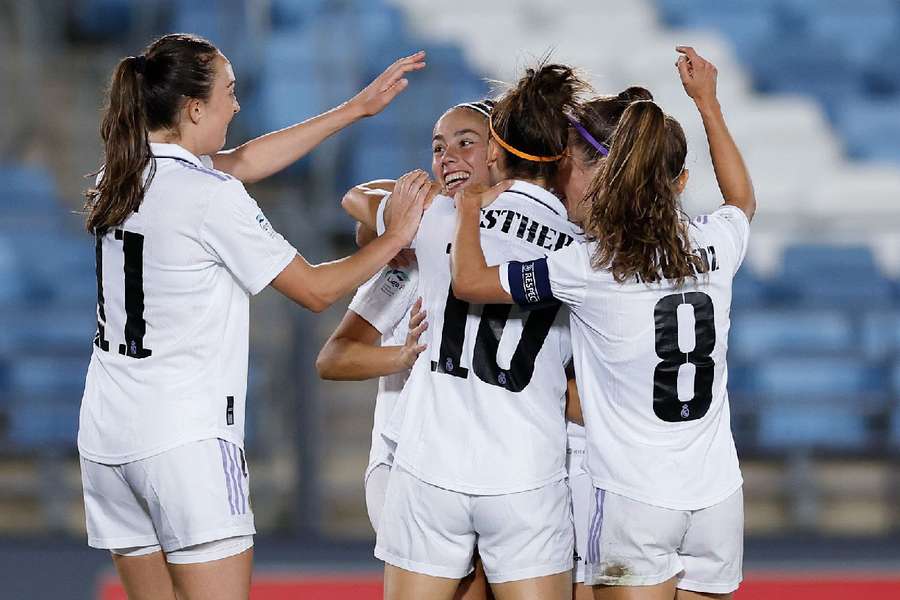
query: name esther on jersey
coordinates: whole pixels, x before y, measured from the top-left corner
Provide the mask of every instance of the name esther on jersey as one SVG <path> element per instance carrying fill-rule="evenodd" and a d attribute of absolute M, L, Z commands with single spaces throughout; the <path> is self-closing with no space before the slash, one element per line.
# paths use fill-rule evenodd
<path fill-rule="evenodd" d="M 546 250 L 553 251 L 566 247 L 574 241 L 573 237 L 541 223 L 530 217 L 508 209 L 487 209 L 482 211 L 482 216 L 479 228 L 487 230 L 498 230 L 505 234 L 513 236 Z"/>

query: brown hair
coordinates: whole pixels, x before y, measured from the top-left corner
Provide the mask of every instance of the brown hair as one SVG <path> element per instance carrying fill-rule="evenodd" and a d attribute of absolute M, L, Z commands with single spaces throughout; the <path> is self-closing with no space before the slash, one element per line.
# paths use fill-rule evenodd
<path fill-rule="evenodd" d="M 571 67 L 559 64 L 547 64 L 543 61 L 535 68 L 529 68 L 514 87 L 498 98 L 492 112 L 491 121 L 495 132 L 507 143 L 516 149 L 529 154 L 545 157 L 561 155 L 567 148 L 569 123 L 565 113 L 574 111 L 578 106 L 578 95 L 588 87 Z M 521 158 L 500 147 L 505 156 L 505 177 L 519 179 L 541 179 L 550 180 L 554 178 L 559 167 L 559 161 L 537 162 Z"/>
<path fill-rule="evenodd" d="M 684 167 L 687 147 L 684 133 L 679 123 L 665 113 L 653 101 L 636 101 L 626 108 L 611 139 L 610 153 L 602 163 L 586 195 L 591 207 L 585 230 L 588 237 L 598 244 L 592 260 L 593 267 L 609 269 L 618 283 L 634 278 L 644 282 L 655 282 L 665 279 L 675 279 L 679 287 L 700 268 L 699 258 L 692 254 L 688 234 L 688 222 L 681 209 L 677 191 L 677 180 Z"/>
<path fill-rule="evenodd" d="M 155 166 L 150 159 L 149 132 L 164 129 L 176 130 L 179 123 L 179 113 L 187 98 L 209 100 L 215 77 L 213 60 L 219 50 L 206 39 L 187 34 L 171 34 L 162 37 L 150 44 L 141 56 L 123 58 L 114 70 L 107 93 L 107 102 L 99 131 L 104 145 L 105 164 L 98 173 L 102 173 L 99 183 L 85 192 L 86 227 L 89 232 L 100 234 L 121 224 L 129 215 L 138 210 L 146 189 L 153 177 Z M 149 162 L 151 170 L 145 183 L 142 175 Z"/>
<path fill-rule="evenodd" d="M 653 96 L 649 90 L 639 86 L 632 86 L 616 95 L 599 96 L 576 107 L 572 114 L 573 118 L 580 124 L 599 142 L 609 149 L 612 136 L 619 121 L 626 108 L 633 102 L 640 100 L 653 100 Z M 574 128 L 570 128 L 569 139 L 569 147 L 578 147 L 588 164 L 594 164 L 603 158 L 602 154 L 581 135 Z"/>

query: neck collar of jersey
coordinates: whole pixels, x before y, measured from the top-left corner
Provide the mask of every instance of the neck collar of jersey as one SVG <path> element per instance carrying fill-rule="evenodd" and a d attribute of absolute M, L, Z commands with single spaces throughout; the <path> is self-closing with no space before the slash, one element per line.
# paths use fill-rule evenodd
<path fill-rule="evenodd" d="M 156 157 L 169 157 L 176 158 L 190 162 L 199 167 L 204 166 L 199 158 L 178 144 L 162 143 L 151 142 L 150 145 L 152 155 Z"/>
<path fill-rule="evenodd" d="M 506 191 L 520 194 L 528 197 L 552 211 L 562 218 L 567 218 L 567 212 L 562 200 L 551 192 L 544 188 L 532 183 L 520 180 L 515 180 L 512 186 Z"/>

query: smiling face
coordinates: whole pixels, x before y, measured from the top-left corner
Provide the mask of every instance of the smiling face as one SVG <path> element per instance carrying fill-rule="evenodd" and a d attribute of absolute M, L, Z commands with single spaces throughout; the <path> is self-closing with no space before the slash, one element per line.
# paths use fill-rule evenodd
<path fill-rule="evenodd" d="M 445 195 L 450 195 L 463 188 L 474 183 L 490 185 L 487 160 L 488 136 L 486 119 L 475 111 L 467 108 L 453 108 L 445 113 L 435 124 L 432 145 L 432 170 L 435 180 L 439 182 Z"/>

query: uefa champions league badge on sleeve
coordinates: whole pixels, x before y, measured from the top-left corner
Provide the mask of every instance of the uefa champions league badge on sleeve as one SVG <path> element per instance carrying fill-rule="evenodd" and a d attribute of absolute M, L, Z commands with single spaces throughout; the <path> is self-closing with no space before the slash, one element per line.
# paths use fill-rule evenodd
<path fill-rule="evenodd" d="M 276 234 L 270 223 L 261 211 L 256 217 L 256 221 L 260 228 L 267 233 L 270 237 L 275 238 Z"/>

